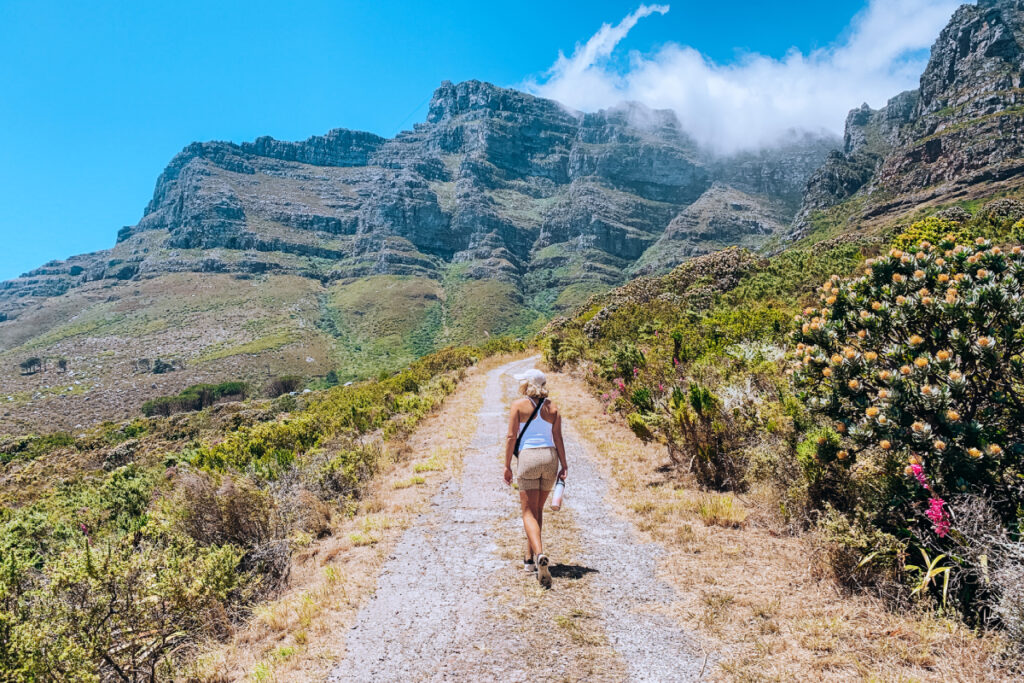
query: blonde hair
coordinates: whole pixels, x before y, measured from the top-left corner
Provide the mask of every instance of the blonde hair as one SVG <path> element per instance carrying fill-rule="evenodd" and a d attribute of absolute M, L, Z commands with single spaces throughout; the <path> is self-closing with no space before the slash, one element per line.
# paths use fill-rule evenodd
<path fill-rule="evenodd" d="M 519 392 L 524 395 L 536 399 L 548 398 L 548 391 L 546 387 L 546 382 L 539 382 L 533 378 L 529 378 L 521 381 L 519 387 Z"/>

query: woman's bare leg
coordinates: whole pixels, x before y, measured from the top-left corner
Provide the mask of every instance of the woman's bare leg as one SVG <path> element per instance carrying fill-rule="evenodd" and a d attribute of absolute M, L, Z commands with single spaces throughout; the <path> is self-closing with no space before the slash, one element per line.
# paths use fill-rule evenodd
<path fill-rule="evenodd" d="M 535 490 L 528 491 L 520 491 L 520 495 L 522 512 L 522 518 L 529 548 L 533 555 L 538 555 L 542 553 L 543 549 L 540 525 L 534 512 L 535 507 L 531 504 L 531 500 L 536 498 L 540 492 Z"/>

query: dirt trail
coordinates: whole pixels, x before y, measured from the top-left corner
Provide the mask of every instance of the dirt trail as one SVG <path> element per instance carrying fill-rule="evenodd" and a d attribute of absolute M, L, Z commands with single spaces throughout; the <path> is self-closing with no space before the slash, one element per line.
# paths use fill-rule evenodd
<path fill-rule="evenodd" d="M 500 471 L 507 406 L 516 386 L 511 376 L 535 364 L 536 357 L 503 365 L 489 372 L 475 434 L 463 461 L 462 473 L 446 483 L 424 514 L 405 532 L 382 571 L 374 597 L 363 607 L 346 638 L 346 656 L 331 673 L 331 681 L 465 680 L 523 681 L 537 678 L 571 680 L 697 681 L 705 663 L 693 638 L 664 613 L 674 598 L 673 589 L 654 576 L 659 546 L 640 543 L 631 524 L 616 514 L 605 500 L 606 485 L 590 461 L 586 445 L 569 429 L 566 442 L 570 471 L 567 510 L 545 515 L 545 535 L 553 562 L 554 588 L 547 593 L 517 567 L 521 541 L 517 493 L 501 483 Z"/>

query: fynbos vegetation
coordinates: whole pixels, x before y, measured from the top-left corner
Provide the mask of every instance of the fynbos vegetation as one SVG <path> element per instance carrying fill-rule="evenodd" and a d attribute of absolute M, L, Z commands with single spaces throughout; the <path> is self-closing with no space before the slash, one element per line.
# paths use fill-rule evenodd
<path fill-rule="evenodd" d="M 77 437 L 65 434 L 17 439 L 3 445 L 3 459 L 43 460 L 60 453 L 78 463 L 62 484 L 37 491 L 7 492 L 0 513 L 0 666 L 5 680 L 137 680 L 169 676 L 199 638 L 225 636 L 253 602 L 275 592 L 288 576 L 291 552 L 298 541 L 331 533 L 330 516 L 344 513 L 367 479 L 380 468 L 387 441 L 402 438 L 453 390 L 465 369 L 483 355 L 513 348 L 499 339 L 480 349 L 452 348 L 430 355 L 393 376 L 309 394 L 288 413 L 279 413 L 269 400 L 213 414 L 141 420 L 121 426 L 105 425 Z M 231 384 L 191 388 L 173 400 L 205 402 L 218 394 L 239 394 L 245 387 Z M 108 462 L 107 469 L 97 469 L 96 461 Z"/>
<path fill-rule="evenodd" d="M 1018 548 L 1024 492 L 1021 482 L 1024 430 L 1024 337 L 1024 255 L 1014 241 L 1019 203 L 1001 200 L 972 215 L 959 209 L 894 230 L 891 250 L 882 239 L 842 239 L 812 247 L 795 247 L 760 263 L 739 252 L 722 252 L 684 264 L 664 278 L 639 280 L 581 307 L 573 318 L 554 321 L 543 333 L 547 363 L 576 368 L 640 438 L 664 443 L 673 464 L 710 490 L 770 490 L 779 516 L 792 530 L 815 529 L 838 580 L 873 590 L 898 604 L 921 601 L 956 611 L 970 624 L 1007 627 L 1020 643 L 1019 593 L 1024 569 Z"/>

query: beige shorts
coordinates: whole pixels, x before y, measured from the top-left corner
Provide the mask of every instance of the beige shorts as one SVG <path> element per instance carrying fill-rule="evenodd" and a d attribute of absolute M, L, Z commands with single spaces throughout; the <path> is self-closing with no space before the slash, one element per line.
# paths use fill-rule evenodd
<path fill-rule="evenodd" d="M 554 487 L 559 465 L 556 448 L 551 447 L 531 448 L 520 451 L 518 458 L 518 485 L 520 490 L 540 490 L 549 491 Z"/>

